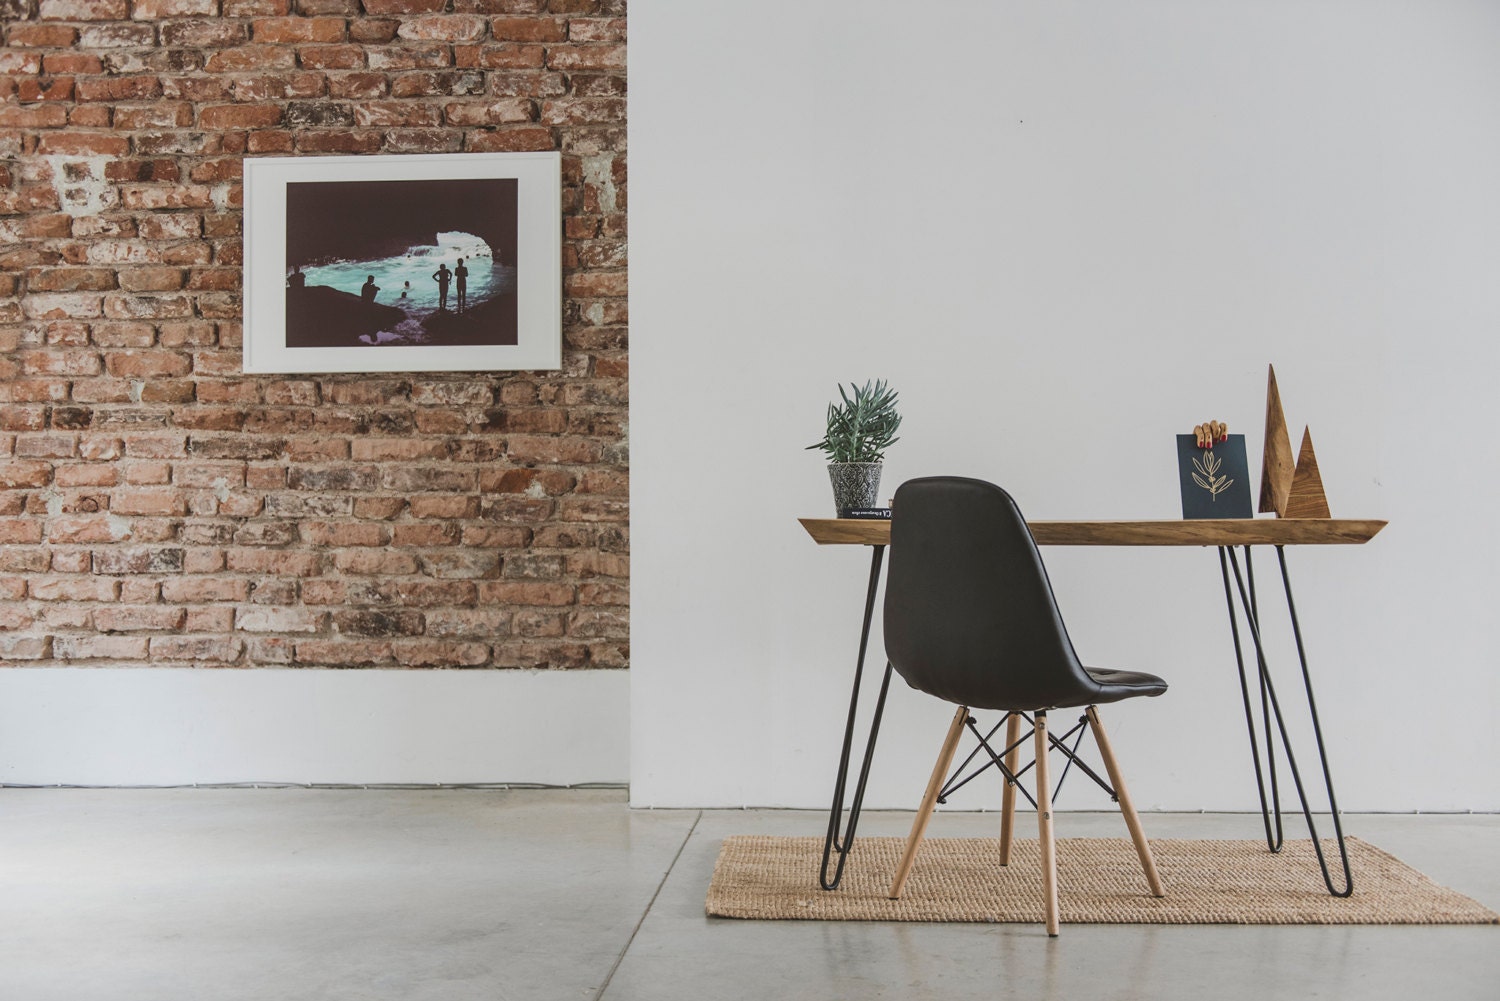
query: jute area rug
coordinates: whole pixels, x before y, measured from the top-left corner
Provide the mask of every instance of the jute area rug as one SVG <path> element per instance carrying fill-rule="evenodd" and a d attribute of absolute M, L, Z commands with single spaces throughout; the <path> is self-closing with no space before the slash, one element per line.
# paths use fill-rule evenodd
<path fill-rule="evenodd" d="M 1324 887 L 1310 840 L 1288 840 L 1282 852 L 1272 855 L 1261 841 L 1203 840 L 1151 840 L 1154 856 L 1168 896 L 1151 898 L 1134 849 L 1128 839 L 1058 839 L 1056 846 L 1061 921 L 1066 923 L 1263 924 L 1455 924 L 1500 923 L 1500 916 L 1469 898 L 1444 887 L 1371 844 L 1352 838 L 1347 839 L 1356 888 L 1352 898 L 1332 898 Z M 929 839 L 923 842 L 901 900 L 886 895 L 904 846 L 903 838 L 873 837 L 857 840 L 839 889 L 828 893 L 817 887 L 823 839 L 739 835 L 724 840 L 707 896 L 707 914 L 728 918 L 948 922 L 1042 922 L 1043 908 L 1037 841 L 1015 840 L 1009 866 L 998 865 L 998 839 Z M 1338 867 L 1336 844 L 1329 840 L 1324 847 L 1331 866 Z"/>

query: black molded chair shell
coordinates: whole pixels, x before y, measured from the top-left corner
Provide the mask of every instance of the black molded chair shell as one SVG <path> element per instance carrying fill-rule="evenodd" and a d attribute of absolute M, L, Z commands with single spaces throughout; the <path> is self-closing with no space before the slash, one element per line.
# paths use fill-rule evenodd
<path fill-rule="evenodd" d="M 944 476 L 909 480 L 898 489 L 894 499 L 884 621 L 885 650 L 895 670 L 913 687 L 950 702 L 974 708 L 1031 711 L 1113 702 L 1130 697 L 1160 695 L 1168 687 L 1161 678 L 1145 673 L 1084 668 L 1065 630 L 1041 557 L 1025 521 L 1011 496 L 996 485 L 977 479 Z"/>

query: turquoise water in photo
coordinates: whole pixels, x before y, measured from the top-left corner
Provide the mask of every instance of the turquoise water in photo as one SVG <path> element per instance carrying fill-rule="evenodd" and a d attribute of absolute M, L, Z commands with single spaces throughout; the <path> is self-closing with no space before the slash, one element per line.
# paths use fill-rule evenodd
<path fill-rule="evenodd" d="M 493 263 L 486 241 L 465 232 L 439 233 L 437 245 L 410 247 L 404 254 L 374 260 L 336 261 L 303 269 L 307 286 L 327 286 L 358 296 L 369 275 L 379 288 L 374 302 L 400 308 L 408 315 L 391 329 L 361 338 L 371 344 L 419 344 L 430 339 L 420 321 L 439 310 L 439 286 L 432 276 L 443 263 L 452 271 L 461 256 L 467 269 L 467 303 L 471 308 L 495 295 L 516 291 L 516 268 Z M 450 280 L 447 309 L 456 312 L 456 282 Z"/>

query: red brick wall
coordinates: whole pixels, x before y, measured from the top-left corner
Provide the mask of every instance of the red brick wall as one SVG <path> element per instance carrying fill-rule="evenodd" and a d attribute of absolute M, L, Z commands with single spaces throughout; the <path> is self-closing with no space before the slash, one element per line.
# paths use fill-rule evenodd
<path fill-rule="evenodd" d="M 624 0 L 0 0 L 0 495 L 0 664 L 385 667 L 615 667 L 627 664 L 628 529 Z M 241 172 L 244 156 L 554 150 L 563 152 L 564 368 L 559 372 L 245 377 L 241 371 Z"/>

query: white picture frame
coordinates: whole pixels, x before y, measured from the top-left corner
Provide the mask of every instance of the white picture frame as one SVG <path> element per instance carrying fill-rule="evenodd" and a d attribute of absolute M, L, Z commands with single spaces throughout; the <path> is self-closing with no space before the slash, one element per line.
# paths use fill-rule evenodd
<path fill-rule="evenodd" d="M 244 227 L 243 370 L 247 373 L 313 373 L 544 370 L 561 368 L 561 160 L 558 152 L 518 153 L 247 158 L 244 163 Z M 452 276 L 465 251 L 463 284 Z M 429 277 L 425 270 L 434 260 L 440 265 Z M 465 285 L 465 302 L 458 301 L 460 283 Z"/>

